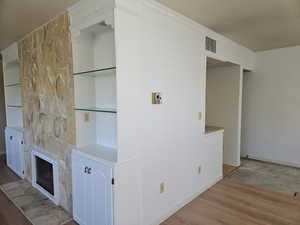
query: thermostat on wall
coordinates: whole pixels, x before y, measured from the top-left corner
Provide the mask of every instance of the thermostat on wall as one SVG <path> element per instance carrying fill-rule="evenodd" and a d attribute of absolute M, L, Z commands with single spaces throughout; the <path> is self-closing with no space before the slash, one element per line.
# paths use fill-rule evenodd
<path fill-rule="evenodd" d="M 162 100 L 161 93 L 159 92 L 153 92 L 152 95 L 152 104 L 162 104 Z"/>

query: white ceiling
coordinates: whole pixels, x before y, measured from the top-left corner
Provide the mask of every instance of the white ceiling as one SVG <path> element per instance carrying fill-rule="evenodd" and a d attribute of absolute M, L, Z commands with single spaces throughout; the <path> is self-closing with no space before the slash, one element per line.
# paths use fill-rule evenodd
<path fill-rule="evenodd" d="M 192 19 L 233 40 L 234 40 L 247 47 L 254 50 L 266 50 L 296 45 L 300 45 L 300 0 L 157 0 L 160 2 Z"/>
<path fill-rule="evenodd" d="M 36 28 L 40 26 L 56 16 L 56 15 L 64 10 L 79 0 L 0 0 L 0 50 L 6 47 L 13 42 L 22 38 L 26 34 L 32 31 Z"/>
<path fill-rule="evenodd" d="M 300 0 L 157 0 L 169 7 L 212 29 L 245 46 L 254 50 L 265 50 L 289 46 L 300 45 Z M 0 0 L 0 49 L 4 48 L 14 41 L 21 39 L 25 34 L 30 32 L 79 0 Z"/>

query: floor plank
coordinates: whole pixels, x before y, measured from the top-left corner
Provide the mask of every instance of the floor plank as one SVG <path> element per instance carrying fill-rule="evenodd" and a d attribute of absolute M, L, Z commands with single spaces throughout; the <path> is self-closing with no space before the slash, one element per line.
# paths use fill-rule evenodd
<path fill-rule="evenodd" d="M 177 212 L 167 220 L 160 225 L 300 225 L 300 201 L 289 195 L 265 190 L 251 185 L 239 184 L 227 179 L 223 179 L 223 180 Z"/>
<path fill-rule="evenodd" d="M 237 167 L 225 164 L 223 166 L 223 177 L 227 177 L 229 175 L 234 171 L 239 168 Z"/>
<path fill-rule="evenodd" d="M 2 156 L 0 156 L 0 185 L 12 182 L 18 181 L 20 178 L 6 166 L 5 158 L 2 154 Z"/>

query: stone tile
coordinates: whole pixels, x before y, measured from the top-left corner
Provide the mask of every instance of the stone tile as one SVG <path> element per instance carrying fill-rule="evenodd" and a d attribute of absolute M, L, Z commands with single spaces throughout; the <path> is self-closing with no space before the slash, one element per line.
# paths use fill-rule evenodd
<path fill-rule="evenodd" d="M 263 188 L 278 192 L 282 192 L 287 193 L 292 195 L 296 192 L 300 192 L 300 169 L 286 166 L 269 163 L 253 160 L 243 159 L 241 163 L 241 167 L 234 172 L 226 178 L 234 180 L 240 183 L 247 184 L 255 185 Z"/>
<path fill-rule="evenodd" d="M 59 206 L 57 206 L 52 202 L 32 187 L 31 188 L 31 184 L 23 180 L 21 180 L 16 182 L 3 185 L 0 186 L 1 189 L 7 196 L 22 212 L 34 225 L 61 225 L 71 220 L 71 216 L 63 209 Z"/>

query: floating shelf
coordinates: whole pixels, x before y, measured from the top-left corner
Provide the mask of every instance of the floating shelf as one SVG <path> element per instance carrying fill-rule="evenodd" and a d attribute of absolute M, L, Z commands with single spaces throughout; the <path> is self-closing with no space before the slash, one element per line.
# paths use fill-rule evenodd
<path fill-rule="evenodd" d="M 99 76 L 112 74 L 116 72 L 116 67 L 108 67 L 110 68 L 105 68 L 93 70 L 81 72 L 75 73 L 72 75 L 77 76 Z"/>
<path fill-rule="evenodd" d="M 23 106 L 21 105 L 7 105 L 7 107 L 12 108 L 23 108 Z"/>
<path fill-rule="evenodd" d="M 6 87 L 14 87 L 21 86 L 21 83 L 13 83 L 15 84 L 10 84 L 4 86 Z"/>
<path fill-rule="evenodd" d="M 110 108 L 99 108 L 95 107 L 85 108 L 80 107 L 82 108 L 75 107 L 74 110 L 78 111 L 82 111 L 97 112 L 112 113 L 117 113 L 116 109 Z"/>

